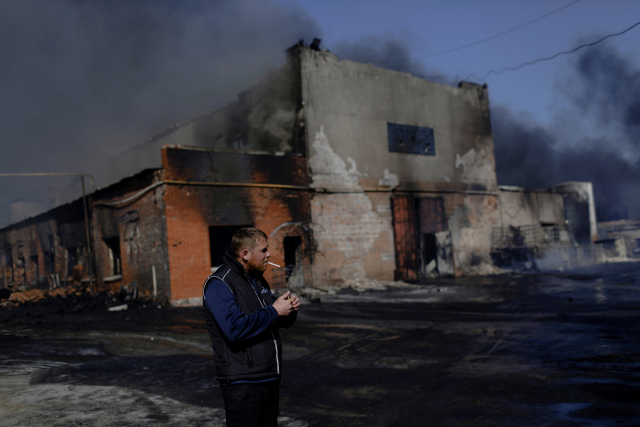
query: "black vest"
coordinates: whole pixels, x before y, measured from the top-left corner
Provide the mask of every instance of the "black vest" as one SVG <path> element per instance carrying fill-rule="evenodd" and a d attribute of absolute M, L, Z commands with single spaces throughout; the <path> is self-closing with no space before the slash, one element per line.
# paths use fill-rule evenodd
<path fill-rule="evenodd" d="M 234 381 L 244 379 L 249 379 L 253 380 L 271 378 L 280 375 L 282 362 L 282 347 L 278 331 L 275 326 L 252 338 L 247 340 L 232 342 L 225 337 L 215 319 L 203 300 L 207 327 L 213 348 L 216 378 L 220 381 Z M 216 279 L 222 280 L 230 289 L 244 314 L 248 315 L 267 305 L 272 305 L 274 301 L 270 293 L 259 293 L 253 285 L 250 278 L 241 264 L 227 252 L 224 256 L 224 262 L 204 283 L 203 294 L 211 280 Z M 266 289 L 270 289 L 266 281 L 262 278 L 255 280 Z"/>

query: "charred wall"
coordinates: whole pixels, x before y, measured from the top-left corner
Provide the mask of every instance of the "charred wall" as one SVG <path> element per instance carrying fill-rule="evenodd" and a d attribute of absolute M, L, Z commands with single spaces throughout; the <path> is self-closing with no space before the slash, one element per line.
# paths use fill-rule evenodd
<path fill-rule="evenodd" d="M 163 157 L 166 187 L 165 198 L 167 216 L 167 237 L 171 275 L 172 300 L 177 301 L 201 296 L 203 282 L 212 272 L 212 254 L 223 251 L 229 245 L 230 234 L 224 232 L 243 226 L 255 226 L 268 234 L 273 263 L 284 265 L 284 238 L 288 236 L 304 236 L 305 253 L 310 254 L 313 242 L 308 233 L 310 218 L 309 209 L 310 197 L 307 189 L 306 162 L 303 156 L 293 154 L 276 156 L 263 154 L 196 149 L 183 147 L 166 147 L 163 151 Z M 264 276 L 269 282 L 273 279 L 271 269 Z"/>
<path fill-rule="evenodd" d="M 169 298 L 170 293 L 162 185 L 149 190 L 149 186 L 161 180 L 161 172 L 152 170 L 147 170 L 86 196 L 91 237 L 92 264 L 91 269 L 97 290 L 119 290 L 121 286 L 135 282 L 140 295 L 153 295 L 153 278 L 151 266 L 155 266 L 157 291 L 158 296 Z M 0 230 L 0 244 L 4 274 L 0 283 L 7 285 L 48 288 L 72 282 L 88 282 L 89 262 L 83 200 L 79 199 L 72 202 Z M 131 198 L 124 203 L 119 202 Z"/>
<path fill-rule="evenodd" d="M 415 280 L 429 271 L 428 257 L 440 258 L 441 270 L 451 274 L 481 274 L 491 271 L 490 244 L 491 229 L 500 223 L 487 88 L 465 82 L 456 88 L 435 83 L 403 73 L 339 59 L 333 54 L 302 48 L 296 52 L 301 61 L 302 88 L 309 154 L 310 185 L 316 189 L 311 202 L 312 219 L 318 250 L 313 272 L 319 286 L 323 287 L 360 277 L 383 280 Z M 420 211 L 419 204 L 442 206 L 439 225 L 435 227 L 424 225 L 432 220 L 426 208 Z"/>
<path fill-rule="evenodd" d="M 589 244 L 594 241 L 598 240 L 597 223 L 593 187 L 591 182 L 577 182 L 573 181 L 564 183 L 553 187 L 553 191 L 563 196 L 565 215 L 567 225 L 575 240 L 580 244 Z"/>
<path fill-rule="evenodd" d="M 550 190 L 529 190 L 517 187 L 500 187 L 500 195 L 501 227 L 516 226 L 514 227 L 534 225 L 554 225 L 563 226 L 564 222 L 564 208 L 562 195 L 555 193 Z"/>
<path fill-rule="evenodd" d="M 5 287 L 28 288 L 47 288 L 82 278 L 88 270 L 86 237 L 83 206 L 80 199 L 4 228 L 0 232 L 0 285 Z"/>
<path fill-rule="evenodd" d="M 153 186 L 162 182 L 162 172 L 157 170 L 147 170 L 96 193 L 92 198 L 92 215 L 94 247 L 96 263 L 96 276 L 98 289 L 118 290 L 123 286 L 135 284 L 140 295 L 154 296 L 153 278 L 155 269 L 156 283 L 156 295 L 170 300 L 171 294 L 169 279 L 168 251 L 166 241 L 167 234 L 165 217 L 164 196 L 165 188 L 161 185 Z"/>

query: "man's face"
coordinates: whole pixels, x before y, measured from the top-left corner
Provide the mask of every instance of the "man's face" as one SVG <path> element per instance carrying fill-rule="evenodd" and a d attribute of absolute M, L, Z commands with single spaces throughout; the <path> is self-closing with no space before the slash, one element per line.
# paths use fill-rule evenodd
<path fill-rule="evenodd" d="M 260 240 L 252 250 L 247 249 L 243 250 L 242 255 L 247 272 L 252 273 L 257 273 L 262 274 L 267 268 L 268 261 L 271 255 L 268 249 L 268 243 L 264 240 Z"/>

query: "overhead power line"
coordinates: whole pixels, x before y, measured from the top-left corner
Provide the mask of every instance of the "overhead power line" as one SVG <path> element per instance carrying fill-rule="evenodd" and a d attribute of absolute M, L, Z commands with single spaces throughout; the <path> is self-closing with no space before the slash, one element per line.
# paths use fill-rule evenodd
<path fill-rule="evenodd" d="M 471 74 L 464 79 L 461 80 L 465 81 L 473 77 L 480 81 L 484 81 L 490 74 L 501 74 L 507 71 L 515 71 L 525 66 L 532 65 L 539 62 L 552 60 L 560 56 L 574 53 L 583 48 L 596 45 L 609 38 L 621 35 L 640 25 L 640 22 L 636 22 L 635 24 L 620 32 L 607 35 L 593 42 L 583 44 L 571 50 L 559 52 L 549 57 L 545 57 L 522 63 L 520 65 L 513 67 L 504 67 L 488 71 L 483 77 L 478 78 L 475 74 Z"/>
<path fill-rule="evenodd" d="M 429 58 L 446 54 L 469 48 L 494 39 L 518 30 L 548 17 L 569 7 L 583 0 L 574 0 L 572 2 L 541 16 L 510 29 L 471 43 L 460 46 L 454 48 L 433 53 L 409 58 L 405 58 L 393 60 L 379 61 L 375 61 L 372 63 L 381 64 L 385 63 L 404 62 L 419 59 Z"/>

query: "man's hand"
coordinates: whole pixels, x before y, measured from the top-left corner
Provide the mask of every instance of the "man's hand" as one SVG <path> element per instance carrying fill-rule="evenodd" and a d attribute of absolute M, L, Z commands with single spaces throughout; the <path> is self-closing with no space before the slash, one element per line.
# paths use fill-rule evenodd
<path fill-rule="evenodd" d="M 298 310 L 300 306 L 300 302 L 298 297 L 292 294 L 288 291 L 274 302 L 273 306 L 277 311 L 279 316 L 287 316 L 293 312 Z"/>

